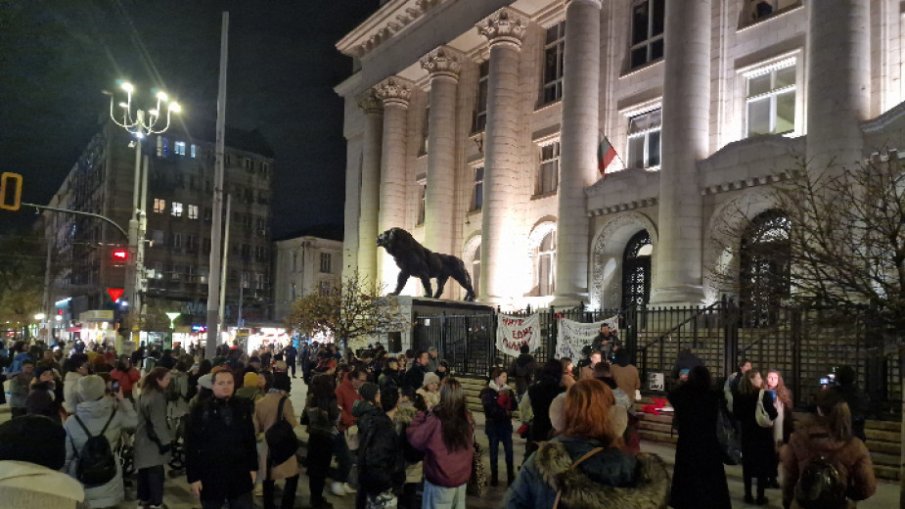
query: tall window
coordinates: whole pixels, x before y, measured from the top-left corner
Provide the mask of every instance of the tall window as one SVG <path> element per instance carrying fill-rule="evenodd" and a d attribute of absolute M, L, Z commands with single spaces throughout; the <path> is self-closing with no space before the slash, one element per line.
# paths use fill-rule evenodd
<path fill-rule="evenodd" d="M 629 118 L 628 151 L 628 164 L 630 168 L 643 168 L 660 167 L 661 112 L 660 108 L 652 111 Z"/>
<path fill-rule="evenodd" d="M 320 273 L 332 273 L 332 258 L 330 253 L 320 253 Z"/>
<path fill-rule="evenodd" d="M 474 177 L 473 190 L 470 211 L 474 211 L 481 210 L 483 203 L 483 192 L 484 170 L 484 166 L 474 168 Z"/>
<path fill-rule="evenodd" d="M 198 249 L 198 237 L 194 235 L 186 235 L 186 251 L 190 253 L 196 253 Z"/>
<path fill-rule="evenodd" d="M 197 145 L 195 144 L 191 144 L 190 149 L 190 157 L 192 158 L 196 158 L 197 156 Z"/>
<path fill-rule="evenodd" d="M 742 236 L 739 271 L 740 289 L 739 301 L 744 327 L 761 327 L 776 324 L 778 317 L 778 307 L 782 300 L 790 295 L 790 261 L 791 251 L 790 236 L 791 224 L 789 220 L 781 211 L 771 210 L 756 216 Z"/>
<path fill-rule="evenodd" d="M 476 295 L 480 295 L 480 289 L 479 289 L 481 273 L 481 247 L 479 243 L 474 252 L 471 264 L 471 272 L 472 286 Z"/>
<path fill-rule="evenodd" d="M 160 214 L 165 213 L 166 209 L 166 199 L 154 198 L 153 209 L 154 213 Z"/>
<path fill-rule="evenodd" d="M 753 23 L 770 17 L 777 12 L 796 6 L 801 5 L 801 0 L 750 0 L 747 7 L 749 14 L 749 21 Z"/>
<path fill-rule="evenodd" d="M 185 156 L 186 154 L 186 143 L 183 141 L 176 141 L 174 144 L 174 152 L 176 155 Z"/>
<path fill-rule="evenodd" d="M 183 211 L 183 204 L 179 202 L 172 202 L 171 205 L 171 215 L 175 217 L 182 217 Z"/>
<path fill-rule="evenodd" d="M 544 50 L 543 84 L 541 95 L 541 104 L 547 104 L 559 100 L 562 96 L 562 90 L 564 59 L 565 31 L 565 21 L 547 29 Z"/>
<path fill-rule="evenodd" d="M 632 10 L 632 33 L 630 53 L 630 67 L 633 69 L 662 58 L 664 54 L 664 34 L 665 0 L 641 0 L 634 3 Z"/>
<path fill-rule="evenodd" d="M 479 76 L 475 110 L 475 114 L 473 132 L 479 132 L 484 131 L 486 125 L 487 105 L 489 74 L 489 60 L 486 60 L 479 65 Z"/>
<path fill-rule="evenodd" d="M 197 205 L 195 205 L 189 204 L 187 208 L 187 215 L 189 219 L 198 219 L 198 212 L 199 210 Z"/>
<path fill-rule="evenodd" d="M 649 234 L 645 229 L 634 235 L 627 244 L 623 256 L 622 297 L 622 304 L 623 308 L 648 304 L 650 294 L 652 245 Z"/>
<path fill-rule="evenodd" d="M 792 58 L 746 74 L 747 84 L 746 115 L 746 136 L 752 136 L 760 134 L 782 134 L 791 132 L 795 130 L 796 82 L 796 60 Z"/>
<path fill-rule="evenodd" d="M 177 232 L 178 233 L 173 233 L 172 238 L 172 247 L 177 248 L 181 248 L 183 244 L 183 236 L 182 234 Z"/>
<path fill-rule="evenodd" d="M 265 288 L 265 274 L 263 273 L 257 272 L 259 273 L 255 273 L 255 289 L 258 290 L 264 290 Z"/>
<path fill-rule="evenodd" d="M 417 225 L 420 225 L 424 224 L 426 207 L 426 188 L 427 184 L 425 179 L 418 182 L 418 193 L 419 191 L 418 206 Z"/>
<path fill-rule="evenodd" d="M 427 154 L 428 151 L 430 123 L 429 121 L 430 117 L 430 106 L 428 105 L 425 109 L 422 127 L 422 142 L 420 150 L 419 155 Z"/>
<path fill-rule="evenodd" d="M 157 157 L 167 157 L 169 153 L 169 142 L 168 138 L 162 136 L 158 136 L 156 144 L 156 153 Z"/>
<path fill-rule="evenodd" d="M 539 146 L 539 163 L 536 178 L 535 195 L 545 195 L 555 193 L 558 185 L 558 181 L 560 150 L 560 143 L 558 141 Z"/>
<path fill-rule="evenodd" d="M 537 274 L 538 278 L 537 295 L 544 296 L 552 295 L 555 289 L 555 264 L 556 236 L 555 231 L 550 231 L 542 240 L 538 248 L 537 259 Z"/>

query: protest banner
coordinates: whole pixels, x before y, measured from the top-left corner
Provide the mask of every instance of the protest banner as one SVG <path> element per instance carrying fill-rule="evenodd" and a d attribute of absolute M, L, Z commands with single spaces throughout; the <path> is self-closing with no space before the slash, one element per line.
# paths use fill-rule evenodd
<path fill-rule="evenodd" d="M 527 344 L 531 352 L 535 351 L 540 345 L 541 335 L 539 315 L 535 313 L 525 317 L 499 314 L 497 330 L 496 347 L 504 354 L 516 357 L 520 354 L 521 345 Z"/>
<path fill-rule="evenodd" d="M 583 357 L 581 353 L 584 347 L 591 344 L 599 332 L 600 326 L 604 323 L 608 323 L 613 331 L 618 332 L 618 314 L 607 319 L 591 323 L 586 323 L 578 322 L 563 318 L 559 320 L 557 337 L 556 356 L 557 359 L 567 357 L 577 361 L 579 359 Z"/>

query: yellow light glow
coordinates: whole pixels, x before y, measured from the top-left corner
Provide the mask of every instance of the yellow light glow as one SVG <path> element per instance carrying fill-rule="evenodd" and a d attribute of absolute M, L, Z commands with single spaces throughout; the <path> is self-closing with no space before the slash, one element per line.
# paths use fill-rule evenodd
<path fill-rule="evenodd" d="M 121 85 L 122 90 L 126 91 L 128 93 L 132 93 L 134 89 L 133 85 L 131 83 L 127 82 L 123 82 Z"/>
<path fill-rule="evenodd" d="M 168 96 L 165 92 L 161 91 L 159 91 L 156 95 L 157 99 L 164 102 L 168 101 Z"/>
<path fill-rule="evenodd" d="M 168 107 L 169 111 L 173 112 L 174 113 L 180 113 L 181 111 L 181 104 L 180 106 L 176 101 L 170 103 Z"/>
<path fill-rule="evenodd" d="M 155 117 L 159 115 L 159 113 L 157 109 L 152 109 L 148 112 L 151 116 L 155 116 Z"/>

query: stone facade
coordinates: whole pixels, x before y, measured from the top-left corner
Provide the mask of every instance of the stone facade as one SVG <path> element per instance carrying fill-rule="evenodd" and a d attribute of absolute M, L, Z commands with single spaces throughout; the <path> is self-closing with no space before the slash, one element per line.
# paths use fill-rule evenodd
<path fill-rule="evenodd" d="M 343 243 L 339 241 L 307 235 L 275 241 L 274 274 L 274 320 L 281 322 L 287 317 L 295 300 L 309 294 L 324 291 L 330 291 L 339 286 L 343 257 Z"/>
<path fill-rule="evenodd" d="M 855 163 L 882 149 L 899 147 L 903 142 L 902 11 L 897 1 L 707 0 L 610 2 L 597 0 L 391 0 L 336 44 L 339 51 L 354 58 L 356 71 L 335 89 L 346 101 L 344 134 L 348 142 L 346 232 L 345 265 L 364 271 L 379 285 L 392 285 L 396 267 L 375 267 L 374 224 L 405 227 L 428 248 L 460 256 L 473 273 L 481 302 L 515 308 L 584 303 L 593 307 L 622 308 L 629 293 L 623 271 L 628 243 L 644 230 L 651 245 L 638 256 L 649 256 L 643 300 L 658 304 L 706 303 L 735 288 L 713 274 L 737 267 L 737 250 L 727 249 L 720 235 L 728 222 L 740 227 L 771 207 L 769 190 L 804 158 L 823 168 Z M 383 97 L 387 82 L 406 84 L 406 105 L 383 98 L 382 113 L 359 107 L 361 96 Z M 607 140 L 618 152 L 603 178 L 597 170 L 600 141 Z M 391 195 L 371 189 L 374 179 L 400 187 Z M 418 295 L 421 287 L 411 280 L 404 293 Z M 449 284 L 448 297 L 461 298 L 459 286 Z"/>

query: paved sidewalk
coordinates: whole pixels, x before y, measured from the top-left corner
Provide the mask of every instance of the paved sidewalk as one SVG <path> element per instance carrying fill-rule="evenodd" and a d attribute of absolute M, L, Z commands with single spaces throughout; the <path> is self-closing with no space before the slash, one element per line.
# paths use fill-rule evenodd
<path fill-rule="evenodd" d="M 171 509 L 195 509 L 201 506 L 192 495 L 184 476 L 167 478 L 165 486 L 165 504 Z M 876 495 L 870 499 L 858 504 L 858 509 L 887 509 L 898 507 L 899 485 L 891 482 L 880 482 Z M 469 497 L 467 504 L 468 509 L 496 509 L 502 507 L 506 488 L 501 486 L 494 488 L 488 487 L 483 497 Z M 740 466 L 728 466 L 726 470 L 732 501 L 734 508 L 761 508 L 765 506 L 746 505 L 743 501 L 743 487 Z M 674 464 L 675 450 L 672 445 L 642 441 L 642 450 L 660 455 L 671 468 Z M 299 377 L 293 380 L 293 388 L 291 399 L 295 412 L 300 413 L 305 401 L 306 387 Z M 309 499 L 308 480 L 303 474 L 299 482 L 296 508 L 306 507 Z M 328 494 L 327 499 L 338 509 L 354 509 L 354 496 L 336 497 Z M 484 414 L 475 414 L 477 425 L 476 437 L 486 451 L 487 439 L 484 430 Z M 522 464 L 525 441 L 515 435 L 514 440 L 516 466 Z M 781 509 L 781 494 L 779 490 L 768 490 L 767 495 L 770 501 L 768 508 Z M 126 492 L 130 499 L 118 505 L 115 509 L 135 509 L 134 487 Z M 10 418 L 9 405 L 2 405 L 0 409 L 0 424 Z M 484 460 L 486 470 L 489 472 L 489 460 L 485 455 Z M 255 498 L 256 507 L 261 507 L 262 502 L 261 498 Z M 501 477 L 505 478 L 505 471 L 500 471 Z M 501 457 L 500 466 L 504 469 Z M 303 439 L 308 437 L 301 433 Z"/>

